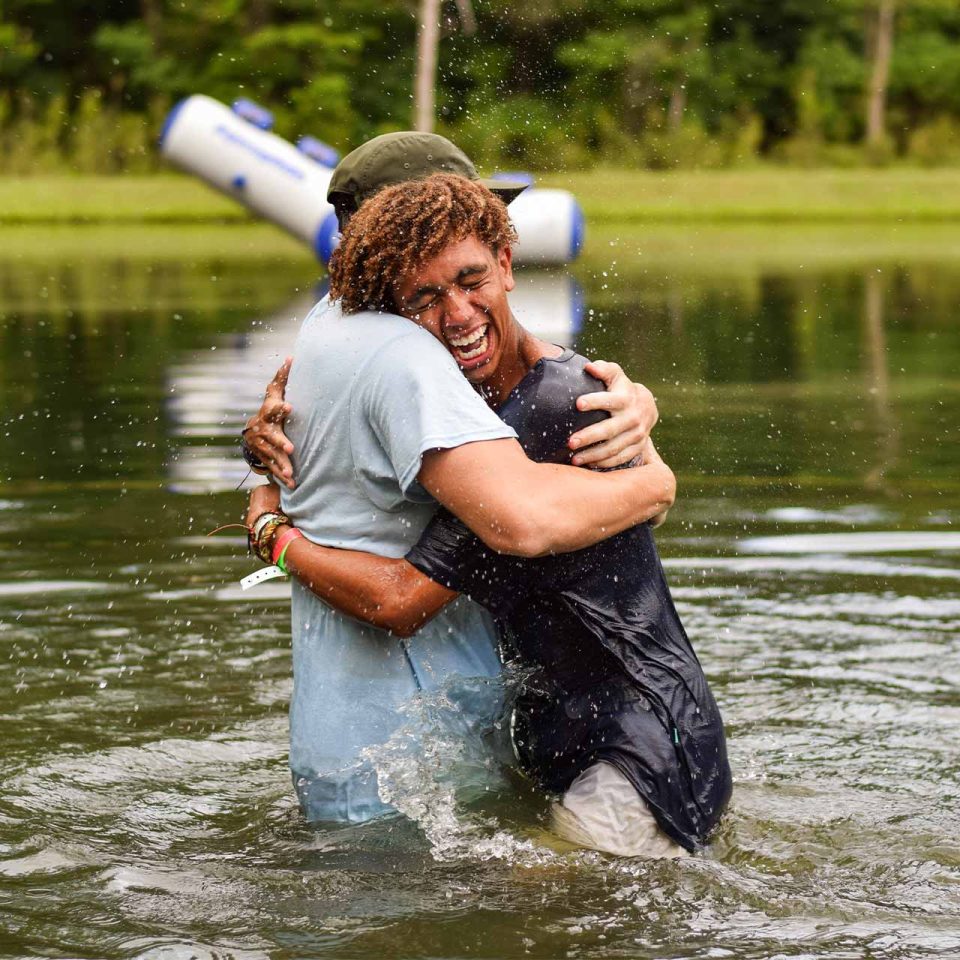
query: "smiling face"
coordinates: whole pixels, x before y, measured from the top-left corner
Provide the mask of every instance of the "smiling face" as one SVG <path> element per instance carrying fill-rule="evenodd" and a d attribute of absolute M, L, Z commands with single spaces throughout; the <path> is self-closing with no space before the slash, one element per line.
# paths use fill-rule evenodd
<path fill-rule="evenodd" d="M 477 385 L 508 374 L 507 367 L 516 360 L 521 332 L 509 308 L 507 293 L 514 288 L 510 247 L 506 246 L 496 251 L 474 236 L 451 243 L 435 257 L 407 274 L 394 289 L 396 310 L 431 333 L 447 347 L 469 381 Z"/>

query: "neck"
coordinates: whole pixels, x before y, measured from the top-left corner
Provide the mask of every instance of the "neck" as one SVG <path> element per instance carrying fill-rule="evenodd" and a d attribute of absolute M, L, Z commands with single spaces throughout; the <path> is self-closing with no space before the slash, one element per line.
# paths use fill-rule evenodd
<path fill-rule="evenodd" d="M 499 364 L 494 372 L 479 385 L 480 392 L 489 405 L 495 408 L 500 406 L 524 377 L 542 357 L 558 357 L 562 352 L 561 348 L 535 337 L 519 325 L 514 318 Z"/>

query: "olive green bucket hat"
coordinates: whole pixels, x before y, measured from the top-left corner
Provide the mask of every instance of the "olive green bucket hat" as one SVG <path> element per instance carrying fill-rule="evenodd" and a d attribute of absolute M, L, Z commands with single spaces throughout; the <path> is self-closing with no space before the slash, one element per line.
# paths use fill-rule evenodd
<path fill-rule="evenodd" d="M 474 165 L 464 152 L 447 139 L 437 134 L 411 131 L 403 131 L 381 135 L 368 141 L 344 157 L 336 167 L 329 185 L 327 199 L 338 209 L 354 210 L 384 187 L 410 180 L 422 179 L 436 173 L 449 173 L 463 176 L 484 185 L 508 204 L 530 184 L 521 181 L 479 178 Z"/>

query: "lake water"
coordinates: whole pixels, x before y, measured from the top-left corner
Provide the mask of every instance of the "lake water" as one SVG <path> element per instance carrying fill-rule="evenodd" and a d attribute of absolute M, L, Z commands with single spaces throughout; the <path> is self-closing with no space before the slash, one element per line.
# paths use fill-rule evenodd
<path fill-rule="evenodd" d="M 593 354 L 615 359 L 656 391 L 662 412 L 658 445 L 679 476 L 678 503 L 658 537 L 678 605 L 727 720 L 736 791 L 720 832 L 706 854 L 684 862 L 631 861 L 552 848 L 543 837 L 544 798 L 474 757 L 451 734 L 443 701 L 418 703 L 408 722 L 428 746 L 419 757 L 401 736 L 376 758 L 385 782 L 413 817 L 332 831 L 307 828 L 297 812 L 285 763 L 290 667 L 286 587 L 275 582 L 243 595 L 236 582 L 253 567 L 236 535 L 202 536 L 242 515 L 234 437 L 314 296 L 315 267 L 269 230 L 236 227 L 204 231 L 3 231 L 0 241 L 0 614 L 4 735 L 0 747 L 0 954 L 116 958 L 497 957 L 900 958 L 960 956 L 960 454 L 960 255 L 954 227 L 869 234 L 859 227 L 597 231 L 575 275 L 525 276 L 521 293 L 530 323 Z M 482 798 L 451 787 L 465 770 Z"/>

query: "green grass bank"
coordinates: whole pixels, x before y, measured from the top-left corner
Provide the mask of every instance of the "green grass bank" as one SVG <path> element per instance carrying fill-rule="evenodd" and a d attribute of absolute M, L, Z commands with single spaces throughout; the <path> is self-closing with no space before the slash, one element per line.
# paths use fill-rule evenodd
<path fill-rule="evenodd" d="M 960 220 L 960 169 L 919 169 L 807 170 L 760 168 L 750 170 L 689 172 L 603 169 L 538 177 L 538 185 L 563 187 L 572 191 L 581 203 L 590 224 L 666 223 L 887 222 L 939 222 Z M 172 173 L 153 176 L 44 176 L 0 179 L 0 224 L 159 224 L 216 223 L 242 222 L 251 219 L 241 206 L 192 178 Z"/>

